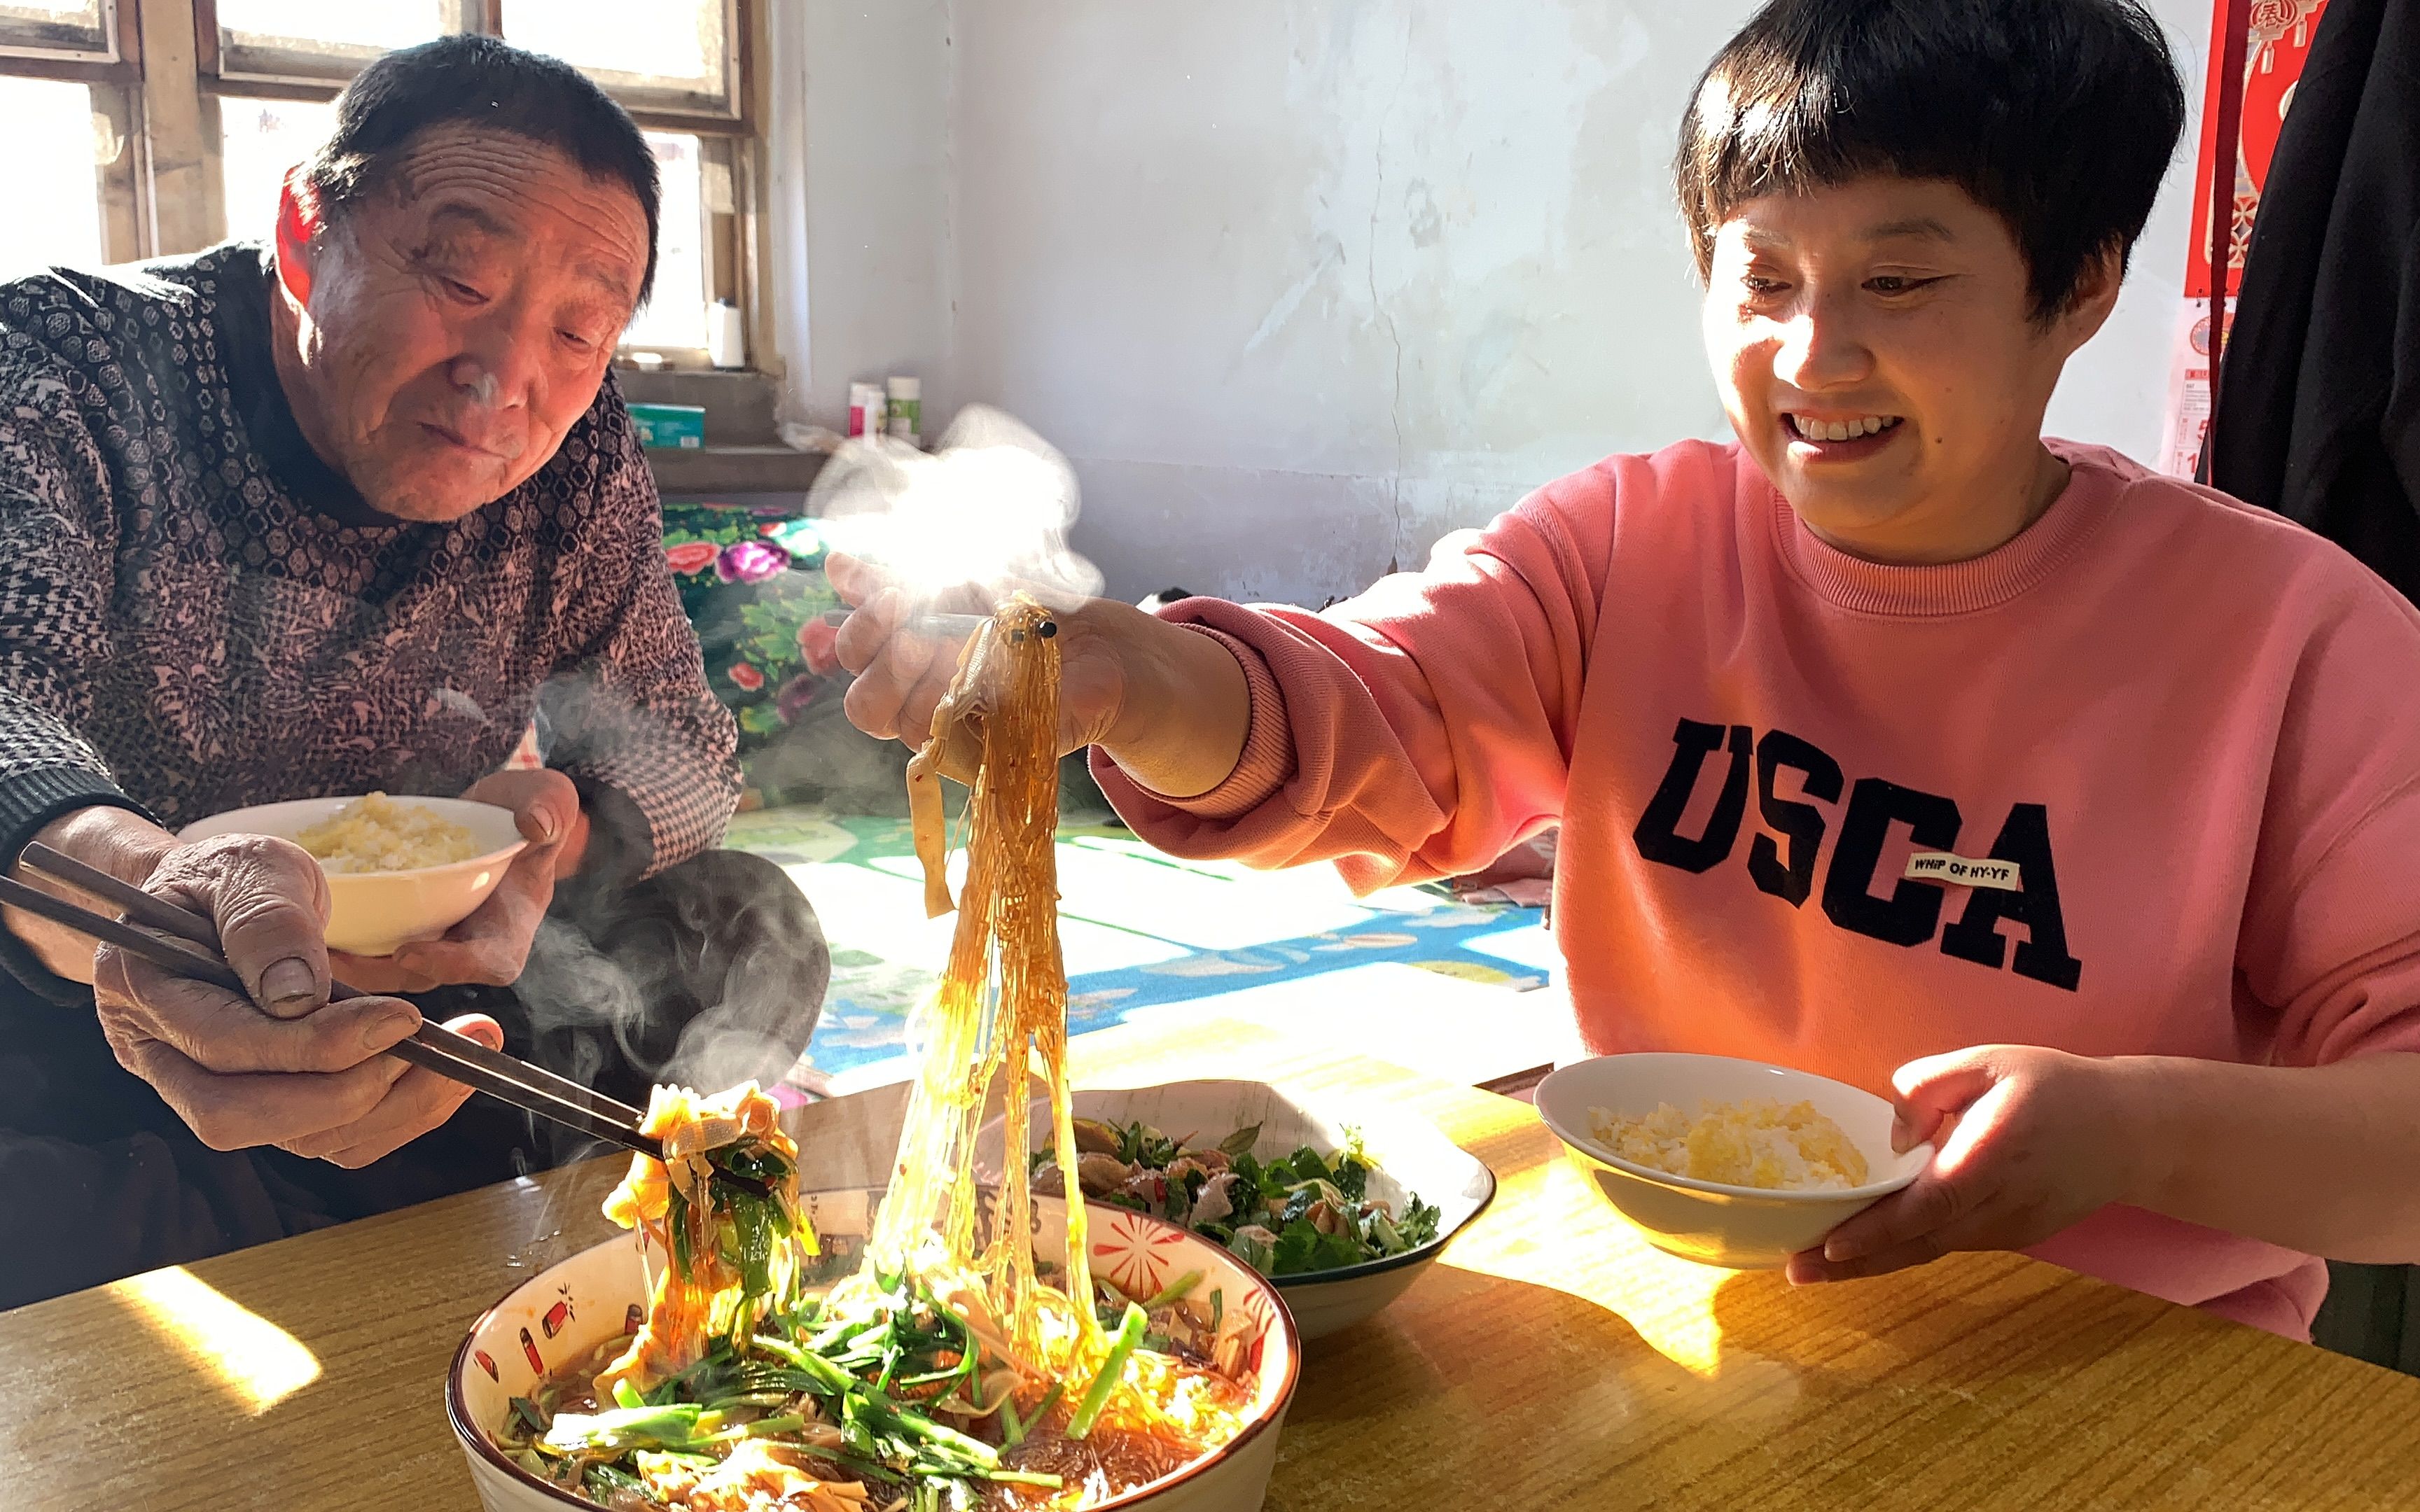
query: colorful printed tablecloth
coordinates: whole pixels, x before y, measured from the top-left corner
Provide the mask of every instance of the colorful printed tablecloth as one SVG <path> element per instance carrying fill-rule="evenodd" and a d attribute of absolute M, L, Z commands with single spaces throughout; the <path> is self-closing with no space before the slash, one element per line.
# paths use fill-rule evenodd
<path fill-rule="evenodd" d="M 1071 815 L 1059 833 L 1063 944 L 1069 974 L 1071 1034 L 1106 1027 L 1159 1006 L 1387 964 L 1519 993 L 1544 985 L 1547 971 L 1533 953 L 1500 948 L 1515 934 L 1543 941 L 1538 908 L 1460 903 L 1440 889 L 1405 887 L 1356 901 L 1327 867 L 1270 874 L 1230 863 L 1180 860 L 1153 851 L 1108 815 Z M 905 1055 L 908 1014 L 933 986 L 955 918 L 925 918 L 909 828 L 905 821 L 791 809 L 740 815 L 728 842 L 783 864 L 816 907 L 833 949 L 833 974 L 821 1024 L 808 1053 L 814 1070 L 825 1077 L 859 1072 Z"/>

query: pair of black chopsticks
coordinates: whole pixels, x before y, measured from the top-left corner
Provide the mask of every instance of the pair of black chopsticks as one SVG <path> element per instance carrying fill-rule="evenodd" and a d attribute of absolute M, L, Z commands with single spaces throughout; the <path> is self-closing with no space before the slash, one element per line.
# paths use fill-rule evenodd
<path fill-rule="evenodd" d="M 0 875 L 0 901 L 53 920 L 184 976 L 213 983 L 248 999 L 249 990 L 222 956 L 214 924 L 202 916 L 150 894 L 37 841 L 25 847 L 21 864 L 123 909 L 128 923 L 99 914 L 12 879 Z M 384 1052 L 539 1116 L 658 1160 L 663 1156 L 659 1140 L 640 1132 L 644 1112 L 425 1019 L 412 1035 Z M 365 995 L 354 989 L 332 981 L 331 1001 Z M 176 937 L 165 940 L 146 928 Z"/>

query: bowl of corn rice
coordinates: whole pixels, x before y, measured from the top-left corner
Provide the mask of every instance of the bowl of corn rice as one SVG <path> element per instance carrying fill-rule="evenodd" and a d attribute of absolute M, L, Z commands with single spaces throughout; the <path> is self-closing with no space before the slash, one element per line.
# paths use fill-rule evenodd
<path fill-rule="evenodd" d="M 406 942 L 440 937 L 475 910 L 492 892 L 525 842 L 510 810 L 473 800 L 373 794 L 353 797 L 330 797 L 269 804 L 228 811 L 186 826 L 178 838 L 190 841 L 229 834 L 266 834 L 294 841 L 315 856 L 326 876 L 332 897 L 325 938 L 330 949 L 362 956 L 388 956 Z"/>
<path fill-rule="evenodd" d="M 1553 1072 L 1535 1090 L 1537 1110 L 1606 1202 L 1660 1249 L 1691 1260 L 1733 1269 L 1777 1268 L 1873 1201 L 1912 1182 L 1932 1158 L 1930 1143 L 1899 1154 L 1891 1149 L 1892 1103 L 1879 1096 L 1813 1073 L 1754 1061 L 1684 1053 L 1634 1053 L 1579 1061 Z"/>

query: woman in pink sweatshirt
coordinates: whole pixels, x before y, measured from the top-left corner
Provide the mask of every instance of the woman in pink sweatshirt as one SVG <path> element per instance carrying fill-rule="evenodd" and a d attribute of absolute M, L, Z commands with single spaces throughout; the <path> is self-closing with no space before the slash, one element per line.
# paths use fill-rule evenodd
<path fill-rule="evenodd" d="M 1615 457 L 1542 488 L 1482 531 L 1446 537 L 1429 564 L 1324 613 L 1189 599 L 1154 616 L 1096 601 L 1064 618 L 1066 745 L 1092 745 L 1100 782 L 1136 830 L 1168 851 L 1280 866 L 1332 859 L 1357 888 L 1475 872 L 1541 825 L 1561 825 L 1555 916 L 1582 1036 L 1594 1052 L 1683 1049 L 1787 1063 L 1897 1097 L 1903 1141 L 1940 1136 L 1931 1170 L 1792 1262 L 1800 1283 L 1871 1275 L 1966 1248 L 2009 1248 L 2304 1338 L 2332 1257 L 2385 1263 L 2420 1257 L 2420 615 L 2339 549 L 2273 516 L 2040 431 L 2062 363 L 2106 318 L 2180 128 L 2181 93 L 2156 25 L 2133 0 L 1776 0 L 1710 66 L 1682 131 L 1680 194 L 1706 285 L 1703 332 L 1737 440 Z M 872 733 L 922 735 L 954 655 L 897 627 L 908 606 L 885 588 L 841 632 L 852 717 Z"/>

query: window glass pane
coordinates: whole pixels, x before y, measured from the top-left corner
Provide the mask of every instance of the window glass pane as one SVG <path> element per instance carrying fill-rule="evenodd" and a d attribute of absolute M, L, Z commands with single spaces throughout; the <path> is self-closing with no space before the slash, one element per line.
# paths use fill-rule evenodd
<path fill-rule="evenodd" d="M 646 137 L 655 153 L 663 183 L 656 279 L 651 302 L 634 317 L 623 339 L 625 345 L 697 348 L 706 346 L 706 310 L 709 268 L 702 210 L 702 155 L 700 139 L 694 135 L 649 132 Z"/>
<path fill-rule="evenodd" d="M 517 46 L 564 58 L 613 85 L 703 95 L 718 102 L 728 96 L 726 0 L 509 0 L 503 16 L 505 38 Z"/>
<path fill-rule="evenodd" d="M 101 0 L 0 0 L 0 44 L 25 48 L 54 49 L 88 54 L 111 52 Z"/>
<path fill-rule="evenodd" d="M 98 30 L 101 20 L 101 0 L 0 0 L 0 19 L 58 24 Z"/>
<path fill-rule="evenodd" d="M 434 39 L 447 29 L 439 0 L 345 0 L 339 5 L 324 0 L 218 0 L 217 12 L 224 45 L 317 54 L 370 54 Z"/>
<path fill-rule="evenodd" d="M 95 165 L 102 129 L 97 126 L 89 86 L 71 83 L 0 75 L 0 138 L 24 146 L 59 144 L 64 150 L 26 150 L 16 153 L 9 173 L 9 198 L 18 212 L 0 216 L 0 274 L 10 275 L 51 263 L 97 268 L 102 261 L 99 179 Z"/>
<path fill-rule="evenodd" d="M 228 238 L 266 240 L 272 235 L 281 189 L 286 174 L 327 139 L 334 125 L 333 103 L 245 98 L 221 97 L 223 187 Z"/>

